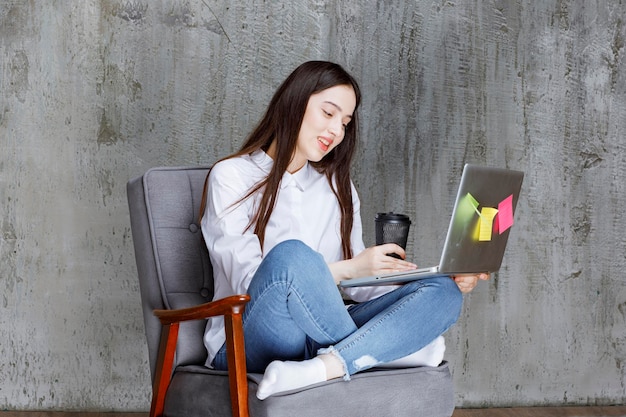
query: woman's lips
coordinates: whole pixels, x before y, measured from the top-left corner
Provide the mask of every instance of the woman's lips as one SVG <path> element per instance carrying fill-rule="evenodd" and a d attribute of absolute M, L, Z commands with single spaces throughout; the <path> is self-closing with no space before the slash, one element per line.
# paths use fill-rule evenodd
<path fill-rule="evenodd" d="M 318 137 L 318 142 L 320 145 L 321 149 L 325 152 L 329 149 L 333 142 L 333 141 L 334 140 L 323 137 Z"/>

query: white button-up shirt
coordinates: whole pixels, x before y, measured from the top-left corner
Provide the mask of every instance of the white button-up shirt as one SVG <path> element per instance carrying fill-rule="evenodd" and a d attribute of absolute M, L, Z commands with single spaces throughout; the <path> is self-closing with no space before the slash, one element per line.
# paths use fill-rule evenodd
<path fill-rule="evenodd" d="M 235 294 L 245 294 L 252 278 L 263 258 L 278 243 L 291 239 L 300 240 L 322 255 L 328 264 L 343 260 L 340 230 L 341 214 L 338 202 L 325 176 L 308 164 L 294 174 L 286 172 L 282 178 L 276 204 L 266 228 L 263 249 L 254 231 L 254 225 L 248 227 L 251 219 L 256 211 L 260 197 L 259 193 L 238 203 L 256 184 L 266 178 L 274 161 L 262 150 L 249 155 L 225 160 L 213 166 L 209 176 L 206 212 L 201 223 L 203 234 L 213 267 L 216 300 Z M 207 367 L 225 341 L 223 317 L 208 319 L 204 340 L 208 352 Z M 354 216 L 351 240 L 354 256 L 364 250 L 360 212 L 360 203 L 356 190 L 352 185 Z M 384 294 L 394 287 L 363 287 L 344 290 L 349 297 L 356 301 L 364 301 Z"/>

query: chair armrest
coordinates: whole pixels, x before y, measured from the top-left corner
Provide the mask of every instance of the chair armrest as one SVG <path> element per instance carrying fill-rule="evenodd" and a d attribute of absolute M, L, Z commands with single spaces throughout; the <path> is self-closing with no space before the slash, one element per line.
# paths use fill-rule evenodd
<path fill-rule="evenodd" d="M 154 310 L 153 313 L 160 321 L 162 325 L 172 324 L 173 323 L 194 320 L 206 319 L 210 317 L 226 315 L 242 314 L 246 304 L 250 299 L 249 295 L 236 295 L 195 306 L 187 308 L 172 310 Z"/>
<path fill-rule="evenodd" d="M 250 299 L 249 295 L 237 295 L 191 307 L 174 310 L 153 310 L 163 326 L 160 343 L 154 383 L 150 417 L 160 417 L 163 413 L 166 393 L 170 383 L 175 353 L 180 322 L 203 319 L 216 316 L 224 316 L 231 402 L 234 417 L 248 417 L 248 390 L 243 328 L 243 314 L 245 306 Z"/>

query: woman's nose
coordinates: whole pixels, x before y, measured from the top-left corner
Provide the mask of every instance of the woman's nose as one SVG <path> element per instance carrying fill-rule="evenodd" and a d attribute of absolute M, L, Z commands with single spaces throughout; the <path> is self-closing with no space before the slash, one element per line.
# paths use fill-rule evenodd
<path fill-rule="evenodd" d="M 341 120 L 333 119 L 330 123 L 328 130 L 329 132 L 330 133 L 336 136 L 340 136 L 342 134 L 343 130 L 343 125 Z"/>

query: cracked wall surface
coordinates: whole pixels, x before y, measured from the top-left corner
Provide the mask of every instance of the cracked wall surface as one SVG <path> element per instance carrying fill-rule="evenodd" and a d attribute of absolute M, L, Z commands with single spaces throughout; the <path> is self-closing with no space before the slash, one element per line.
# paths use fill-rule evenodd
<path fill-rule="evenodd" d="M 458 406 L 485 406 L 624 403 L 626 355 L 626 219 L 624 215 L 626 170 L 626 9 L 622 1 L 547 0 L 532 2 L 509 0 L 354 2 L 343 1 L 87 0 L 79 2 L 3 0 L 0 4 L 0 389 L 0 409 L 147 410 L 149 399 L 149 374 L 125 191 L 126 181 L 151 167 L 207 164 L 236 150 L 260 117 L 275 88 L 294 67 L 308 59 L 327 59 L 341 63 L 359 80 L 362 89 L 361 140 L 352 174 L 361 196 L 366 244 L 373 244 L 375 212 L 405 212 L 413 220 L 407 253 L 421 265 L 437 262 L 462 166 L 469 162 L 524 170 L 526 176 L 502 270 L 466 297 L 462 318 L 447 334 L 447 359 L 452 365 Z"/>

